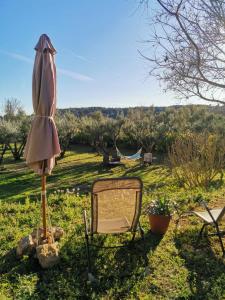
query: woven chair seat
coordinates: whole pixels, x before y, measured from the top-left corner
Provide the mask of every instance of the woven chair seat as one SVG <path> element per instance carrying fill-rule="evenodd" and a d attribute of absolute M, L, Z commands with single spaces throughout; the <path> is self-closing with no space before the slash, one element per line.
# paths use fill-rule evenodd
<path fill-rule="evenodd" d="M 131 225 L 126 217 L 120 217 L 122 218 L 104 219 L 99 220 L 97 232 L 100 233 L 122 233 L 127 231 L 130 229 Z"/>

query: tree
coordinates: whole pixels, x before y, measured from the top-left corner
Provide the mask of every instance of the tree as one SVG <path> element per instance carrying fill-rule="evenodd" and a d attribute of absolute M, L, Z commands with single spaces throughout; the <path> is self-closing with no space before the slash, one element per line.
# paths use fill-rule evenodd
<path fill-rule="evenodd" d="M 5 121 L 1 119 L 0 122 L 0 165 L 3 161 L 3 159 L 8 147 L 7 148 L 8 142 L 8 135 L 7 137 L 8 132 L 7 128 L 8 122 Z"/>
<path fill-rule="evenodd" d="M 109 161 L 109 157 L 112 149 L 115 144 L 116 140 L 120 133 L 121 127 L 124 121 L 120 115 L 115 119 L 110 118 L 105 116 L 99 111 L 96 112 L 92 113 L 87 116 L 81 118 L 80 125 L 81 134 L 84 140 L 86 140 L 90 146 L 91 146 L 100 153 L 103 157 L 105 162 Z"/>
<path fill-rule="evenodd" d="M 206 106 L 189 105 L 187 106 L 183 106 L 178 109 L 173 109 L 169 108 L 164 112 L 168 111 L 170 115 L 164 122 L 168 124 L 168 128 L 171 134 L 176 136 L 185 132 L 201 133 L 206 131 L 213 134 L 219 134 L 224 136 L 225 132 L 225 119 L 223 113 L 219 113 Z"/>
<path fill-rule="evenodd" d="M 27 116 L 20 103 L 17 99 L 14 98 L 6 100 L 4 107 L 4 115 L 1 124 L 1 129 L 4 133 L 1 139 L 3 143 L 2 150 L 4 153 L 5 147 L 9 148 L 15 160 L 20 160 L 22 156 L 26 141 L 30 125 L 30 117 Z"/>
<path fill-rule="evenodd" d="M 81 118 L 80 124 L 80 128 L 82 137 L 93 149 L 98 150 L 100 144 L 102 143 L 104 134 L 105 117 L 103 115 L 99 110 L 95 112 Z"/>
<path fill-rule="evenodd" d="M 9 148 L 10 148 L 12 153 L 15 160 L 20 160 L 23 155 L 23 153 L 26 142 L 30 127 L 31 119 L 29 116 L 24 116 L 24 117 L 17 121 L 17 132 L 16 137 L 13 144 L 13 148 L 10 143 Z"/>
<path fill-rule="evenodd" d="M 154 76 L 165 83 L 165 89 L 173 91 L 183 98 L 198 97 L 204 100 L 218 103 L 225 104 L 225 78 L 224 74 L 225 70 L 225 51 L 224 47 L 225 33 L 225 0 L 156 0 L 160 7 L 153 18 L 152 27 L 153 35 L 148 41 L 151 45 L 154 52 L 152 56 L 142 54 L 150 63 L 150 74 Z M 141 3 L 151 3 L 147 0 L 141 0 Z"/>
<path fill-rule="evenodd" d="M 158 135 L 157 133 L 159 128 L 162 124 L 157 122 L 156 114 L 154 108 L 152 107 L 148 109 L 131 109 L 128 113 L 125 123 L 123 127 L 123 132 L 131 144 L 143 147 L 145 152 L 152 152 L 156 145 Z"/>
<path fill-rule="evenodd" d="M 7 146 L 10 150 L 13 156 L 15 161 L 20 160 L 23 154 L 24 149 L 26 142 L 26 141 L 30 126 L 30 119 L 28 116 L 24 116 L 22 119 L 13 121 L 6 121 L 7 133 Z"/>
<path fill-rule="evenodd" d="M 15 98 L 11 98 L 6 100 L 3 108 L 4 118 L 4 119 L 12 121 L 13 120 L 17 119 L 26 115 L 25 111 L 24 110 L 21 103 L 18 99 Z"/>
<path fill-rule="evenodd" d="M 73 138 L 78 129 L 78 120 L 73 113 L 67 112 L 65 114 L 56 116 L 56 122 L 58 133 L 60 145 L 61 149 L 60 158 L 63 158 L 65 154 L 66 151 L 69 150 L 70 145 Z"/>

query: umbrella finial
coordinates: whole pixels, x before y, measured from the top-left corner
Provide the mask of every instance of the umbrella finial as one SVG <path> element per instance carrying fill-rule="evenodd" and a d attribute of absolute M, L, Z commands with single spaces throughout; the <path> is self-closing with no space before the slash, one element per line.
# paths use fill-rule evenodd
<path fill-rule="evenodd" d="M 38 42 L 34 49 L 37 51 L 43 52 L 47 51 L 47 50 L 53 54 L 57 53 L 56 52 L 56 51 L 52 44 L 50 39 L 47 34 L 42 34 L 40 37 Z"/>

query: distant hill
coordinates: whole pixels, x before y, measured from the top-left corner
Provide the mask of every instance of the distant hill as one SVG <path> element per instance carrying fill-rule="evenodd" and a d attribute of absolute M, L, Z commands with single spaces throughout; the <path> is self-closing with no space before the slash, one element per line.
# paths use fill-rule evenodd
<path fill-rule="evenodd" d="M 76 116 L 81 117 L 97 111 L 101 111 L 103 114 L 104 115 L 109 117 L 114 118 L 119 114 L 122 114 L 127 115 L 128 109 L 130 108 L 114 108 L 96 107 L 83 107 L 79 108 L 74 108 L 58 109 L 58 112 L 63 114 L 63 113 L 67 112 L 71 112 L 75 114 Z"/>
<path fill-rule="evenodd" d="M 97 111 L 101 111 L 104 115 L 109 117 L 114 118 L 119 114 L 123 114 L 125 116 L 127 115 L 128 111 L 130 108 L 129 107 L 121 108 L 117 107 L 117 108 L 97 107 L 82 107 L 80 108 L 72 108 L 58 109 L 59 114 L 63 114 L 66 112 L 71 112 L 75 114 L 75 115 L 79 117 L 84 116 Z M 223 113 L 225 112 L 225 110 L 224 106 L 220 106 L 202 105 L 193 105 L 195 106 L 199 106 L 208 108 L 208 109 L 216 112 Z M 164 111 L 164 110 L 169 107 L 162 106 L 156 106 L 154 107 L 157 112 Z M 173 105 L 175 106 L 170 106 L 170 108 L 174 108 L 178 109 L 182 107 L 183 106 L 189 106 L 187 105 Z M 145 108 L 149 108 L 144 106 L 140 107 L 141 106 L 137 107 L 131 107 L 135 109 Z"/>
<path fill-rule="evenodd" d="M 58 109 L 58 111 L 60 114 L 64 114 L 66 112 L 71 112 L 75 114 L 75 115 L 79 117 L 84 116 L 97 111 L 101 111 L 103 114 L 104 115 L 109 117 L 114 118 L 119 114 L 123 114 L 125 116 L 127 115 L 128 111 L 131 108 L 127 107 L 123 108 L 116 107 L 118 108 L 97 107 L 82 107 L 80 108 L 72 108 Z M 158 112 L 162 111 L 166 109 L 166 107 L 154 107 L 157 112 Z M 137 106 L 139 107 L 132 107 L 132 109 L 149 108 L 149 107 L 141 106 L 143 107 Z M 177 108 L 182 107 L 182 105 L 178 105 L 176 106 L 170 106 Z"/>

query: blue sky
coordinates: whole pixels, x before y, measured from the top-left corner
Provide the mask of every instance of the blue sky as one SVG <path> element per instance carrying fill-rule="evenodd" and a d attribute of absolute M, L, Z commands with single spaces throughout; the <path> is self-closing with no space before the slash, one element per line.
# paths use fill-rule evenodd
<path fill-rule="evenodd" d="M 149 77 L 147 63 L 136 51 L 145 49 L 145 53 L 151 52 L 143 42 L 147 37 L 150 30 L 147 18 L 147 14 L 142 11 L 135 12 L 138 1 L 134 0 L 44 0 L 35 1 L 27 0 L 0 0 L 0 105 L 7 98 L 14 97 L 20 100 L 27 112 L 32 112 L 31 82 L 33 63 L 35 52 L 33 48 L 42 32 L 48 34 L 57 50 L 56 63 L 58 74 L 57 88 L 58 94 L 58 107 L 106 106 L 108 107 L 150 105 L 168 105 L 181 103 L 172 95 L 163 93 L 159 85 L 154 79 Z"/>

